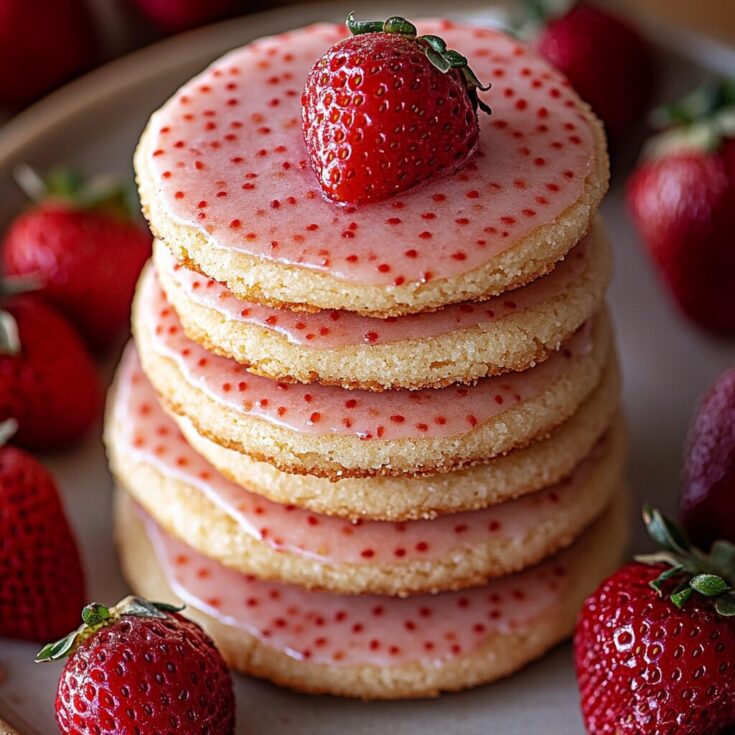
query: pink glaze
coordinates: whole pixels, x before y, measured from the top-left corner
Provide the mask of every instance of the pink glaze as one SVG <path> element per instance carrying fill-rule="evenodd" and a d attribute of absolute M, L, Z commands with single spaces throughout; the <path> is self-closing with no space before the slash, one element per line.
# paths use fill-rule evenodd
<path fill-rule="evenodd" d="M 438 663 L 472 651 L 491 635 L 509 633 L 522 628 L 541 616 L 561 598 L 579 560 L 573 549 L 522 573 L 496 579 L 485 586 L 466 591 L 398 598 L 367 595 L 351 596 L 309 590 L 296 586 L 264 581 L 226 568 L 164 533 L 153 520 L 144 515 L 145 527 L 170 587 L 181 600 L 227 624 L 243 630 L 280 652 L 297 659 L 339 666 L 394 665 L 415 661 Z"/>
<path fill-rule="evenodd" d="M 562 349 L 542 364 L 523 372 L 482 379 L 472 386 L 422 390 L 374 392 L 319 385 L 289 384 L 250 374 L 245 368 L 233 359 L 214 355 L 186 337 L 174 309 L 169 305 L 157 280 L 155 270 L 151 267 L 143 278 L 139 292 L 139 309 L 148 316 L 153 351 L 174 360 L 188 382 L 201 388 L 215 400 L 243 414 L 261 419 L 297 432 L 315 435 L 337 434 L 368 439 L 393 439 L 458 436 L 467 433 L 482 423 L 515 405 L 538 395 L 565 370 L 569 361 L 591 350 L 591 331 L 588 324 L 579 330 Z"/>
<path fill-rule="evenodd" d="M 120 440 L 120 450 L 137 461 L 154 466 L 162 475 L 173 478 L 199 489 L 212 501 L 236 520 L 241 528 L 252 537 L 277 549 L 334 563 L 367 564 L 443 558 L 455 549 L 473 547 L 493 541 L 523 540 L 535 528 L 574 503 L 583 492 L 595 491 L 584 484 L 591 467 L 605 449 L 602 444 L 564 483 L 486 510 L 443 516 L 434 520 L 397 523 L 368 521 L 353 523 L 344 519 L 314 514 L 305 510 L 272 502 L 227 480 L 190 447 L 173 422 L 162 409 L 150 384 L 141 371 L 135 351 L 132 347 L 127 350 L 119 371 L 114 411 L 115 421 L 124 428 Z"/>
<path fill-rule="evenodd" d="M 554 220 L 579 198 L 594 164 L 594 137 L 567 80 L 520 43 L 496 31 L 456 25 L 446 21 L 426 21 L 418 24 L 421 33 L 437 33 L 467 57 L 481 80 L 494 86 L 481 96 L 493 107 L 493 116 L 480 115 L 480 147 L 478 155 L 457 172 L 388 201 L 357 207 L 339 207 L 325 200 L 307 158 L 301 131 L 300 96 L 308 71 L 323 52 L 346 34 L 345 27 L 323 24 L 255 42 L 224 57 L 184 87 L 152 117 L 148 165 L 169 216 L 184 225 L 202 230 L 215 245 L 268 259 L 319 270 L 353 282 L 398 285 L 452 276 L 475 268 L 519 241 L 536 227 Z"/>
<path fill-rule="evenodd" d="M 164 269 L 194 303 L 216 310 L 230 320 L 259 327 L 283 335 L 290 343 L 313 348 L 335 348 L 360 344 L 383 344 L 412 339 L 426 339 L 459 330 L 488 324 L 496 320 L 533 307 L 565 292 L 583 271 L 589 250 L 588 242 L 584 240 L 550 274 L 523 287 L 481 303 L 466 303 L 450 306 L 436 312 L 381 319 L 366 317 L 353 312 L 330 310 L 309 314 L 274 308 L 239 300 L 224 286 L 178 264 L 172 254 L 164 248 L 156 259 L 158 270 Z"/>

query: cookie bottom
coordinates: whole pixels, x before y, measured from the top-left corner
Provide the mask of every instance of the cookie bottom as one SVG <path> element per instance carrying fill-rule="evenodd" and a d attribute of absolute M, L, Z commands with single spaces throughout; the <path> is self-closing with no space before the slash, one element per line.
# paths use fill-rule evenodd
<path fill-rule="evenodd" d="M 554 593 L 538 615 L 518 626 L 497 627 L 468 651 L 440 659 L 422 655 L 408 661 L 390 665 L 369 663 L 329 664 L 273 646 L 267 637 L 256 636 L 224 614 L 214 618 L 214 609 L 178 589 L 179 595 L 187 598 L 186 615 L 203 626 L 217 644 L 225 659 L 233 669 L 303 692 L 369 699 L 397 699 L 431 697 L 445 691 L 457 691 L 503 678 L 536 659 L 571 634 L 577 613 L 586 597 L 600 581 L 619 564 L 628 540 L 627 499 L 623 496 L 569 549 L 547 564 L 564 563 L 568 568 L 561 591 Z M 179 600 L 156 557 L 149 532 L 131 500 L 123 493 L 118 493 L 115 516 L 116 533 L 123 573 L 136 593 L 152 598 L 173 601 Z M 525 572 L 513 578 L 521 586 L 530 572 Z M 412 604 L 410 597 L 399 604 Z M 374 604 L 374 596 L 365 603 Z M 539 594 L 548 594 L 543 590 L 535 590 Z"/>

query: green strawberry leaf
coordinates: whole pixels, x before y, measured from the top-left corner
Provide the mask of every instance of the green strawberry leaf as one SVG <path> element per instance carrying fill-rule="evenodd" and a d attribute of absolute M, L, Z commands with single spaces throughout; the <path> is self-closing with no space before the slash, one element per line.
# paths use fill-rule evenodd
<path fill-rule="evenodd" d="M 421 37 L 430 47 L 440 54 L 444 54 L 447 50 L 446 43 L 443 39 L 435 35 L 428 34 Z"/>
<path fill-rule="evenodd" d="M 663 594 L 662 589 L 663 584 L 668 580 L 681 573 L 682 569 L 680 566 L 673 566 L 668 569 L 663 571 L 657 578 L 649 583 L 652 588 L 661 596 Z"/>
<path fill-rule="evenodd" d="M 132 219 L 134 209 L 132 202 L 130 188 L 124 184 L 116 177 L 108 175 L 89 178 L 77 171 L 66 168 L 59 168 L 49 171 L 44 178 L 34 169 L 26 164 L 15 167 L 14 176 L 17 184 L 30 200 L 38 203 L 51 199 L 67 203 L 75 207 L 103 212 L 122 219 Z"/>
<path fill-rule="evenodd" d="M 82 610 L 82 625 L 76 630 L 58 641 L 45 645 L 36 656 L 36 662 L 41 663 L 57 660 L 71 654 L 80 645 L 100 629 L 117 621 L 124 615 L 151 618 L 165 618 L 167 613 L 174 613 L 182 611 L 184 606 L 176 606 L 168 603 L 152 602 L 136 596 L 127 596 L 116 605 L 110 608 L 98 603 L 91 603 Z"/>
<path fill-rule="evenodd" d="M 412 37 L 416 37 L 417 33 L 417 30 L 415 26 L 404 18 L 399 16 L 394 16 L 384 21 L 382 30 L 386 33 L 395 33 Z"/>
<path fill-rule="evenodd" d="M 436 68 L 441 72 L 444 73 L 448 72 L 452 67 L 451 63 L 442 55 L 431 48 L 428 48 L 425 53 L 427 58 L 432 64 Z"/>
<path fill-rule="evenodd" d="M 70 653 L 81 630 L 76 630 L 58 641 L 47 644 L 36 654 L 35 663 L 41 663 L 55 661 L 65 657 Z"/>
<path fill-rule="evenodd" d="M 688 584 L 685 586 L 681 586 L 671 595 L 670 599 L 678 608 L 682 608 L 685 603 L 689 600 L 694 593 L 694 591 Z"/>
<path fill-rule="evenodd" d="M 732 589 L 735 585 L 735 545 L 725 541 L 715 541 L 708 555 L 691 545 L 684 534 L 675 523 L 647 504 L 643 510 L 643 518 L 649 533 L 662 549 L 650 554 L 635 556 L 637 562 L 649 565 L 666 565 L 665 569 L 649 584 L 660 596 L 664 596 L 664 587 L 669 580 L 677 579 L 680 583 L 668 597 L 679 609 L 695 594 L 715 601 L 715 609 L 722 615 L 735 615 L 731 611 L 735 606 L 735 594 Z"/>
<path fill-rule="evenodd" d="M 110 619 L 110 612 L 108 608 L 98 603 L 92 603 L 84 607 L 82 614 L 82 621 L 89 627 L 94 627 Z"/>
<path fill-rule="evenodd" d="M 654 541 L 665 550 L 679 554 L 686 555 L 691 551 L 691 547 L 689 543 L 676 525 L 657 510 L 646 504 L 643 511 L 644 520 L 649 534 Z"/>
<path fill-rule="evenodd" d="M 715 608 L 718 613 L 719 614 L 724 617 L 735 617 L 735 595 L 731 592 L 726 595 L 718 597 L 715 601 Z"/>
<path fill-rule="evenodd" d="M 706 597 L 716 597 L 729 590 L 730 588 L 726 581 L 721 576 L 710 574 L 700 574 L 693 577 L 689 583 L 692 589 L 698 593 Z"/>
<path fill-rule="evenodd" d="M 716 540 L 711 547 L 709 558 L 712 564 L 724 578 L 729 579 L 732 585 L 735 580 L 735 545 L 725 540 Z"/>
<path fill-rule="evenodd" d="M 414 39 L 422 45 L 427 59 L 437 70 L 445 74 L 456 68 L 462 72 L 469 98 L 475 110 L 479 109 L 486 113 L 491 115 L 491 108 L 478 97 L 477 90 L 487 91 L 491 85 L 483 85 L 469 67 L 467 58 L 455 50 L 448 49 L 445 40 L 438 36 L 431 34 L 417 37 L 417 30 L 415 26 L 404 18 L 397 16 L 391 17 L 384 22 L 378 21 L 356 21 L 354 13 L 350 13 L 347 19 L 347 27 L 353 35 L 359 35 L 378 32 L 399 34 Z"/>

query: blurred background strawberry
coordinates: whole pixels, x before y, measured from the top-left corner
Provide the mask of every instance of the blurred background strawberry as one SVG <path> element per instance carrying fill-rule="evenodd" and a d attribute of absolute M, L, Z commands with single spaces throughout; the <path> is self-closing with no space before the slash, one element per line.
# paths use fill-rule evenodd
<path fill-rule="evenodd" d="M 11 441 L 32 450 L 40 451 L 63 448 L 82 438 L 95 422 L 102 405 L 102 388 L 94 363 L 80 338 L 64 318 L 48 307 L 38 295 L 31 293 L 19 293 L 17 281 L 0 281 L 0 421 L 11 419 L 17 421 L 17 430 Z"/>
<path fill-rule="evenodd" d="M 73 77 L 90 68 L 98 58 L 98 43 L 88 8 L 84 0 L 0 0 L 0 106 L 16 107 L 33 101 Z"/>
<path fill-rule="evenodd" d="M 566 75 L 580 96 L 587 101 L 604 124 L 612 144 L 617 144 L 627 136 L 635 125 L 641 121 L 651 105 L 655 83 L 655 67 L 652 49 L 643 37 L 628 21 L 598 5 L 580 0 L 523 0 L 522 5 L 525 10 L 522 32 L 539 53 Z"/>
<path fill-rule="evenodd" d="M 248 10 L 248 3 L 244 0 L 208 0 L 204 2 L 200 0 L 129 0 L 143 16 L 151 21 L 164 32 L 172 33 L 189 29 L 234 15 L 236 11 L 244 12 Z"/>
<path fill-rule="evenodd" d="M 127 326 L 134 288 L 143 265 L 150 255 L 152 239 L 147 229 L 133 216 L 132 193 L 117 180 L 105 177 L 89 180 L 74 171 L 56 170 L 44 179 L 27 166 L 18 172 L 19 182 L 33 203 L 10 223 L 5 236 L 2 251 L 2 266 L 6 274 L 13 276 L 32 276 L 38 284 L 38 292 L 69 319 L 97 352 L 109 347 Z"/>
<path fill-rule="evenodd" d="M 628 202 L 633 221 L 648 252 L 673 300 L 687 317 L 700 326 L 712 332 L 735 335 L 735 249 L 732 242 L 732 234 L 735 227 L 735 81 L 725 80 L 719 83 L 702 87 L 682 100 L 657 112 L 653 120 L 663 131 L 649 141 L 639 164 L 628 182 Z"/>

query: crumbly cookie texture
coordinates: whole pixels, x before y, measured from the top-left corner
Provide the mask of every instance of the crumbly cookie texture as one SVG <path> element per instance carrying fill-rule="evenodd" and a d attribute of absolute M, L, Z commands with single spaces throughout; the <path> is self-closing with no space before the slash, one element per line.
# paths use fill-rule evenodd
<path fill-rule="evenodd" d="M 403 595 L 474 586 L 489 578 L 518 571 L 570 544 L 604 509 L 621 480 L 625 451 L 624 433 L 618 424 L 563 482 L 493 508 L 402 523 L 363 521 L 354 526 L 349 520 L 315 514 L 305 510 L 268 501 L 226 480 L 190 447 L 160 406 L 138 367 L 126 356 L 106 427 L 106 442 L 115 478 L 164 529 L 204 555 L 249 575 L 339 592 Z"/>
<path fill-rule="evenodd" d="M 220 600 L 198 600 L 179 587 L 173 592 L 170 578 L 164 573 L 139 514 L 125 492 L 117 495 L 115 520 L 117 541 L 124 575 L 137 594 L 175 602 L 183 595 L 188 605 L 184 614 L 199 622 L 214 639 L 226 660 L 232 668 L 300 691 L 370 699 L 399 699 L 437 696 L 441 691 L 456 691 L 505 677 L 537 658 L 572 633 L 575 619 L 583 600 L 598 583 L 618 565 L 627 544 L 627 502 L 622 494 L 607 513 L 569 549 L 526 572 L 489 583 L 488 594 L 499 584 L 522 588 L 524 594 L 550 596 L 536 602 L 540 611 L 520 626 L 475 628 L 476 644 L 452 655 L 435 657 L 429 649 L 412 660 L 381 664 L 340 663 L 337 652 L 329 662 L 315 661 L 313 656 L 294 656 L 275 645 L 273 636 L 263 637 L 246 624 L 248 606 L 243 605 L 241 624 L 228 626 L 215 606 Z M 422 605 L 431 613 L 431 606 L 452 602 L 466 593 L 452 592 L 433 597 L 405 598 L 389 605 L 398 605 L 413 623 L 401 633 L 402 644 L 422 636 L 430 643 L 436 629 L 430 618 L 422 617 Z M 350 610 L 365 605 L 373 609 L 373 628 L 367 640 L 380 640 L 381 617 L 376 617 L 375 609 L 387 606 L 380 601 L 396 599 L 371 596 L 340 598 L 340 605 Z M 330 645 L 331 626 L 353 626 L 348 612 L 343 610 L 318 630 L 318 640 L 303 639 L 301 646 Z M 533 580 L 547 571 L 560 573 L 553 592 Z M 273 583 L 255 583 L 269 586 L 268 601 L 281 597 Z M 309 595 L 329 595 L 325 593 L 304 591 L 298 594 L 305 604 L 309 604 Z M 453 604 L 453 610 L 462 611 L 462 604 Z M 483 587 L 468 593 L 482 595 Z M 326 606 L 314 601 L 323 613 Z"/>
<path fill-rule="evenodd" d="M 322 25 L 290 33 L 287 38 L 263 39 L 223 58 L 183 88 L 152 117 L 136 152 L 135 163 L 142 208 L 154 231 L 179 262 L 225 284 L 238 297 L 270 305 L 309 309 L 341 309 L 385 317 L 413 313 L 464 301 L 481 300 L 525 284 L 545 274 L 585 235 L 608 185 L 609 167 L 602 125 L 559 73 L 504 33 L 427 20 L 420 30 L 439 34 L 469 57 L 476 72 L 494 84 L 486 97 L 495 114 L 481 117 L 479 153 L 461 170 L 387 202 L 337 209 L 320 195 L 316 178 L 301 154 L 300 84 L 319 55 L 345 33 L 341 27 Z M 253 148 L 244 156 L 243 140 Z M 457 245 L 457 231 L 462 233 L 462 247 Z"/>
<path fill-rule="evenodd" d="M 480 391 L 496 392 L 496 383 L 460 388 L 450 387 L 420 394 L 409 392 L 376 393 L 349 391 L 333 387 L 288 386 L 280 390 L 276 382 L 250 375 L 243 384 L 250 391 L 245 404 L 236 389 L 242 368 L 232 361 L 206 353 L 197 345 L 168 332 L 181 327 L 167 321 L 153 328 L 150 300 L 158 288 L 150 271 L 143 274 L 134 307 L 133 327 L 143 369 L 171 414 L 189 419 L 201 434 L 221 445 L 237 450 L 256 460 L 266 461 L 283 470 L 339 479 L 350 476 L 427 473 L 452 470 L 476 464 L 524 446 L 545 435 L 569 418 L 599 383 L 605 366 L 611 358 L 611 329 L 607 313 L 601 312 L 590 325 L 588 334 L 576 334 L 573 347 L 564 347 L 546 362 L 526 372 L 484 379 L 497 382 L 497 403 Z M 376 424 L 373 414 L 379 404 L 384 406 L 385 424 L 378 424 L 371 439 L 354 425 L 354 409 L 343 407 L 353 401 L 369 426 Z M 462 433 L 447 433 L 445 413 L 460 406 L 461 399 L 475 411 L 456 419 Z M 420 430 L 405 422 L 406 415 L 422 425 Z M 477 409 L 487 412 L 489 417 L 477 419 Z M 427 415 L 421 419 L 415 418 L 421 410 Z M 444 413 L 437 416 L 434 406 Z"/>
<path fill-rule="evenodd" d="M 510 371 L 522 371 L 546 359 L 599 309 L 612 271 L 610 246 L 599 222 L 588 235 L 550 274 L 523 287 L 480 304 L 455 305 L 438 312 L 389 320 L 378 320 L 342 312 L 300 314 L 241 301 L 221 285 L 176 265 L 166 246 L 157 240 L 154 253 L 159 281 L 189 337 L 211 351 L 232 358 L 248 366 L 252 372 L 276 379 L 376 390 L 439 387 L 456 382 L 468 383 L 477 379 Z M 324 338 L 340 330 L 342 340 Z M 437 333 L 437 320 L 447 328 Z"/>
<path fill-rule="evenodd" d="M 466 469 L 427 475 L 356 477 L 334 480 L 311 475 L 286 473 L 267 463 L 253 460 L 241 452 L 221 446 L 200 434 L 189 420 L 180 417 L 177 422 L 188 442 L 224 475 L 236 483 L 276 502 L 295 505 L 323 514 L 354 519 L 401 521 L 435 517 L 440 514 L 475 510 L 516 498 L 560 481 L 588 454 L 610 425 L 617 406 L 620 382 L 616 364 L 610 364 L 599 385 L 571 418 L 551 433 L 526 447 Z"/>

